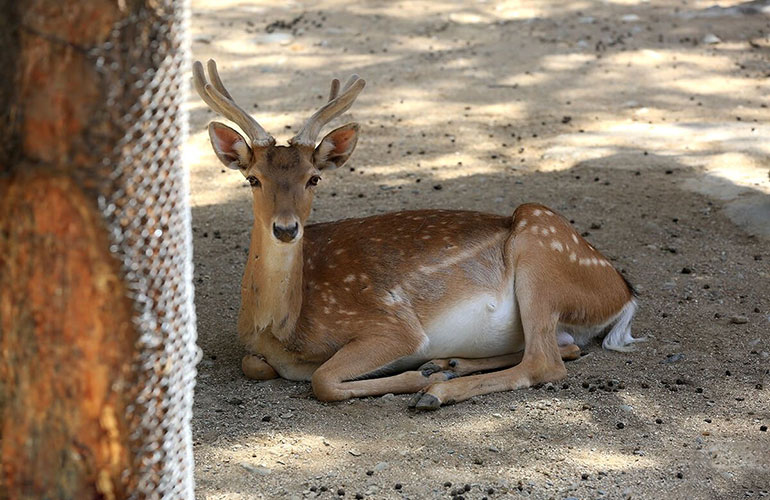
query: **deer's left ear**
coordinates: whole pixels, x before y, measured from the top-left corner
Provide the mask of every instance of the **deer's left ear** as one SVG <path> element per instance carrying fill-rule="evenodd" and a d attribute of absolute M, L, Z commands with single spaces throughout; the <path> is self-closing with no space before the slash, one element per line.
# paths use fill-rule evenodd
<path fill-rule="evenodd" d="M 357 143 L 359 125 L 356 123 L 349 123 L 338 128 L 327 134 L 316 148 L 313 154 L 313 162 L 316 168 L 320 170 L 328 169 L 329 170 L 342 166 L 348 159 L 354 150 Z"/>

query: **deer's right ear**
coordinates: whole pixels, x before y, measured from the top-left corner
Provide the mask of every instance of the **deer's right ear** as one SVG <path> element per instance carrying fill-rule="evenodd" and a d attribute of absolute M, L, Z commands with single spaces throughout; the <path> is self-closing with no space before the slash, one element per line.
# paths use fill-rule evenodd
<path fill-rule="evenodd" d="M 208 128 L 211 143 L 216 155 L 225 166 L 232 169 L 243 169 L 249 166 L 252 156 L 252 152 L 246 140 L 235 130 L 223 124 L 216 122 L 211 122 Z"/>

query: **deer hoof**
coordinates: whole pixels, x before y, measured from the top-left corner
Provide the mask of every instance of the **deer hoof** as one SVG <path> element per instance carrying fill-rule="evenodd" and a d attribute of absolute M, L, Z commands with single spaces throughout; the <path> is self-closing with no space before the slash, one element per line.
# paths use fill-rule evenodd
<path fill-rule="evenodd" d="M 415 404 L 414 408 L 418 410 L 429 410 L 427 411 L 437 410 L 441 405 L 441 401 L 435 396 L 431 394 L 427 393 L 425 394 L 421 394 L 419 399 Z"/>
<path fill-rule="evenodd" d="M 242 359 L 242 371 L 247 378 L 257 380 L 267 380 L 277 378 L 278 376 L 277 372 L 266 362 L 256 355 L 248 354 Z"/>
<path fill-rule="evenodd" d="M 424 393 L 421 390 L 420 392 L 414 393 L 410 399 L 408 405 L 409 408 L 415 408 L 419 400 L 420 400 Z"/>
<path fill-rule="evenodd" d="M 422 365 L 419 369 L 424 377 L 428 377 L 434 373 L 441 371 L 444 369 L 432 361 Z"/>

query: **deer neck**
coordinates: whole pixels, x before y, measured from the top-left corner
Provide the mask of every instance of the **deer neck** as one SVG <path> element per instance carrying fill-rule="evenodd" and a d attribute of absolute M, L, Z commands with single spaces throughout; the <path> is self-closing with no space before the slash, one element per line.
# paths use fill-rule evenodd
<path fill-rule="evenodd" d="M 302 266 L 303 262 L 302 239 L 290 245 L 277 243 L 271 236 L 262 234 L 262 228 L 255 224 L 252 230 L 248 260 L 243 276 L 241 294 L 241 306 L 238 323 L 238 331 L 242 341 L 248 345 L 254 345 L 260 336 L 269 333 L 282 343 L 287 343 L 292 335 L 299 315 L 302 303 Z"/>

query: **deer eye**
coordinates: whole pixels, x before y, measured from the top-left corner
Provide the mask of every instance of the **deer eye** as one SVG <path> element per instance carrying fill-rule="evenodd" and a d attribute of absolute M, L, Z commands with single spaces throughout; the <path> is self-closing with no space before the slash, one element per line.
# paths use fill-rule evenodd
<path fill-rule="evenodd" d="M 254 176 L 248 176 L 247 179 L 251 186 L 254 187 L 260 187 L 261 185 L 260 181 Z"/>
<path fill-rule="evenodd" d="M 306 187 L 310 188 L 308 187 L 316 186 L 321 179 L 320 176 L 314 175 L 308 181 Z"/>

